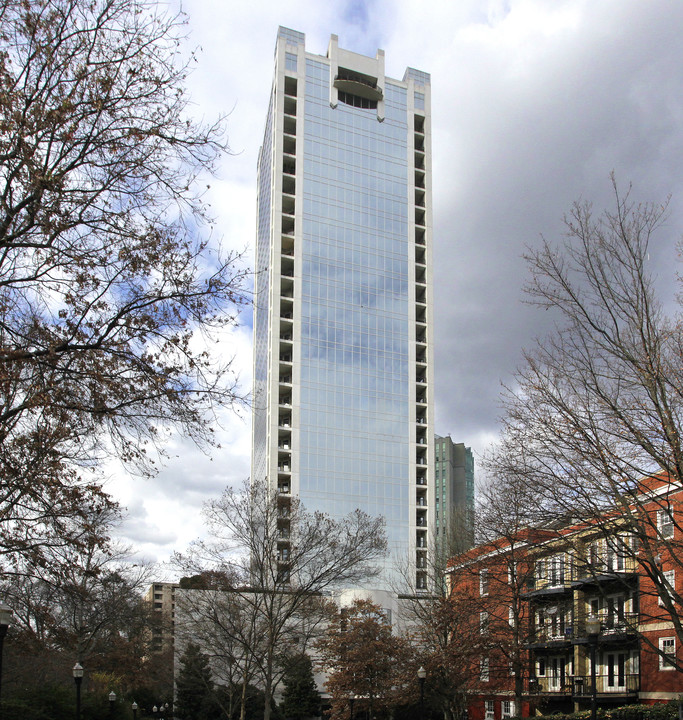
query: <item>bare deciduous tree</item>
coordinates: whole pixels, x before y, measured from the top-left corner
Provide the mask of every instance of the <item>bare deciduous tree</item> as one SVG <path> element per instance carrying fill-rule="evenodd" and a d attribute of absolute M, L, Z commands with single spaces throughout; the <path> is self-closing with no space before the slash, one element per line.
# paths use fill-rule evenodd
<path fill-rule="evenodd" d="M 0 0 L 0 418 L 0 552 L 8 563 L 17 556 L 40 553 L 45 538 L 78 543 L 80 535 L 70 524 L 83 504 L 112 502 L 97 483 L 83 479 L 105 456 L 113 455 L 135 469 L 150 472 L 166 431 L 175 427 L 200 444 L 210 439 L 211 409 L 236 399 L 228 362 L 220 363 L 200 340 L 234 322 L 234 304 L 242 299 L 243 272 L 233 255 L 225 255 L 207 235 L 207 212 L 195 179 L 226 149 L 222 122 L 204 127 L 191 119 L 184 85 L 189 64 L 180 60 L 184 18 L 168 14 L 156 3 L 145 0 Z"/>
<path fill-rule="evenodd" d="M 149 654 L 151 609 L 142 599 L 141 590 L 149 581 L 151 568 L 132 563 L 127 549 L 111 543 L 103 548 L 99 541 L 94 541 L 82 548 L 60 548 L 62 556 L 57 564 L 26 568 L 25 572 L 7 577 L 0 585 L 0 593 L 13 609 L 16 652 L 11 663 L 9 677 L 26 687 L 34 687 L 61 677 L 63 669 L 77 661 L 88 667 L 91 672 L 115 673 L 124 687 L 132 688 L 143 668 L 142 658 Z M 103 524 L 110 525 L 110 520 L 99 519 Z M 103 530 L 99 527 L 95 535 L 99 537 Z"/>
<path fill-rule="evenodd" d="M 359 510 L 337 520 L 319 512 L 308 513 L 296 498 L 274 491 L 264 482 L 246 482 L 239 490 L 228 488 L 219 499 L 206 505 L 205 514 L 211 540 L 196 544 L 186 557 L 176 556 L 177 563 L 183 570 L 198 573 L 209 568 L 223 572 L 233 586 L 226 591 L 230 597 L 219 601 L 215 589 L 208 589 L 206 610 L 202 612 L 202 600 L 194 598 L 188 618 L 213 627 L 216 633 L 223 633 L 228 643 L 241 646 L 238 661 L 250 660 L 265 692 L 266 707 L 264 718 L 268 720 L 273 694 L 281 679 L 286 658 L 304 651 L 312 638 L 319 634 L 322 622 L 329 617 L 329 601 L 323 594 L 335 589 L 357 585 L 379 573 L 379 562 L 387 552 L 383 518 L 370 518 Z M 215 611 L 217 602 L 230 603 L 240 610 L 239 622 L 226 623 Z"/>
<path fill-rule="evenodd" d="M 414 565 L 408 557 L 396 572 L 400 583 L 394 589 L 399 599 L 398 626 L 411 645 L 415 662 L 411 666 L 413 683 L 416 669 L 421 665 L 426 669 L 425 694 L 428 705 L 442 713 L 447 720 L 458 720 L 465 715 L 468 693 L 474 689 L 479 678 L 479 660 L 485 653 L 484 636 L 480 634 L 479 621 L 482 604 L 477 594 L 473 594 L 471 589 L 476 571 L 467 566 L 457 579 L 452 574 L 448 579 L 448 570 L 454 558 L 461 555 L 469 545 L 468 538 L 462 534 L 466 519 L 464 513 L 454 513 L 449 528 L 430 549 L 422 569 L 426 573 L 429 592 L 416 590 Z M 402 694 L 405 702 L 414 702 L 416 697 L 408 691 Z M 409 688 L 409 678 L 405 678 L 405 687 Z"/>
<path fill-rule="evenodd" d="M 534 575 L 534 560 L 529 558 L 538 544 L 555 535 L 532 529 L 540 520 L 533 487 L 520 482 L 514 482 L 508 477 L 492 477 L 480 493 L 477 514 L 477 540 L 480 546 L 488 548 L 488 557 L 485 566 L 487 590 L 482 606 L 490 615 L 489 645 L 508 668 L 507 676 L 513 675 L 515 707 L 521 709 L 529 675 L 528 644 L 531 640 L 529 600 L 527 594 Z M 469 566 L 470 573 L 476 573 L 475 586 L 481 590 L 481 564 L 474 562 Z M 467 572 L 468 567 L 464 565 L 461 575 Z"/>
<path fill-rule="evenodd" d="M 634 204 L 628 192 L 622 196 L 613 177 L 615 208 L 596 217 L 589 203 L 576 203 L 565 220 L 567 239 L 559 246 L 546 241 L 526 255 L 532 274 L 527 290 L 531 302 L 558 315 L 556 329 L 525 354 L 525 364 L 504 399 L 505 415 L 501 442 L 489 458 L 488 469 L 512 485 L 532 490 L 537 518 L 590 527 L 611 553 L 630 558 L 652 583 L 655 608 L 664 608 L 679 638 L 683 642 L 683 626 L 679 612 L 682 595 L 670 581 L 668 571 L 683 568 L 680 490 L 683 479 L 683 447 L 681 443 L 681 421 L 683 417 L 683 345 L 680 313 L 666 316 L 649 263 L 650 243 L 666 217 L 666 204 Z"/>

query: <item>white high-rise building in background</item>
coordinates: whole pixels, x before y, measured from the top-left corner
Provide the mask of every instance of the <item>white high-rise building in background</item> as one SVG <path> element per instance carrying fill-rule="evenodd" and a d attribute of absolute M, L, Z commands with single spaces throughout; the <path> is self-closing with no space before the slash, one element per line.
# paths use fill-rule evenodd
<path fill-rule="evenodd" d="M 415 589 L 427 589 L 426 558 L 434 512 L 433 340 L 430 77 L 409 67 L 400 81 L 385 76 L 384 52 L 370 58 L 340 48 L 333 34 L 326 57 L 306 52 L 304 34 L 280 27 L 275 54 L 275 72 L 258 169 L 258 231 L 254 332 L 255 338 L 254 409 L 252 478 L 266 478 L 284 497 L 299 496 L 306 510 L 321 510 L 337 517 L 359 508 L 373 516 L 384 515 L 392 559 L 409 560 Z"/>

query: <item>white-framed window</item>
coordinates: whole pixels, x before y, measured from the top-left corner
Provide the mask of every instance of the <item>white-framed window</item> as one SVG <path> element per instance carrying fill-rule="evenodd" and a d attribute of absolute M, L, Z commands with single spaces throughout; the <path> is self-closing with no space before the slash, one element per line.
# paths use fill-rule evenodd
<path fill-rule="evenodd" d="M 669 508 L 658 510 L 657 517 L 658 530 L 662 538 L 672 538 L 674 534 L 674 529 L 673 510 Z"/>
<path fill-rule="evenodd" d="M 539 658 L 537 661 L 536 673 L 538 677 L 545 677 L 546 673 L 546 665 L 545 658 Z"/>
<path fill-rule="evenodd" d="M 663 637 L 659 639 L 659 649 L 660 653 L 659 660 L 659 670 L 668 671 L 675 670 L 676 641 L 675 637 Z"/>
<path fill-rule="evenodd" d="M 492 700 L 485 700 L 485 720 L 494 720 L 495 714 L 495 702 Z"/>
<path fill-rule="evenodd" d="M 587 603 L 588 607 L 588 615 L 590 616 L 599 617 L 602 604 L 602 599 L 599 597 L 594 597 L 589 599 Z"/>
<path fill-rule="evenodd" d="M 547 609 L 546 628 L 549 638 L 559 638 L 564 637 L 567 609 L 561 607 L 555 606 Z"/>
<path fill-rule="evenodd" d="M 508 622 L 510 626 L 514 628 L 515 626 L 515 617 L 514 608 L 515 607 L 511 606 L 508 609 Z"/>
<path fill-rule="evenodd" d="M 514 700 L 503 700 L 501 704 L 501 712 L 502 718 L 510 718 L 515 716 L 515 704 Z"/>
<path fill-rule="evenodd" d="M 564 555 L 557 555 L 548 559 L 548 587 L 556 587 L 564 584 Z"/>
<path fill-rule="evenodd" d="M 488 611 L 480 611 L 480 634 L 484 634 L 488 633 L 489 627 L 489 620 L 490 620 Z"/>
<path fill-rule="evenodd" d="M 600 560 L 600 541 L 595 541 L 590 544 L 588 551 L 588 562 L 592 569 L 595 570 L 599 564 Z"/>
<path fill-rule="evenodd" d="M 483 682 L 488 682 L 490 678 L 490 671 L 489 658 L 485 657 L 480 659 L 480 680 Z"/>
<path fill-rule="evenodd" d="M 664 604 L 663 599 L 664 595 L 668 595 L 671 599 L 673 590 L 675 587 L 675 570 L 670 570 L 668 571 L 664 571 L 662 574 L 665 581 L 666 585 L 663 584 L 660 590 L 658 601 L 659 606 L 663 606 Z"/>
<path fill-rule="evenodd" d="M 608 544 L 606 553 L 607 559 L 607 570 L 610 572 L 620 572 L 624 571 L 626 564 L 625 550 L 623 546 Z M 618 543 L 619 539 L 614 542 Z"/>
<path fill-rule="evenodd" d="M 488 569 L 482 569 L 479 574 L 479 587 L 481 596 L 485 596 L 489 594 L 489 573 Z"/>

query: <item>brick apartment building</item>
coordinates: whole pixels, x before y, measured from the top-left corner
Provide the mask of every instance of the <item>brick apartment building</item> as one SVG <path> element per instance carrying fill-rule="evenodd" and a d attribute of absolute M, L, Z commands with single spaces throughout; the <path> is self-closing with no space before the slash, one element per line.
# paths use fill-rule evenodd
<path fill-rule="evenodd" d="M 681 615 L 683 489 L 657 476 L 641 483 L 636 494 L 617 511 L 587 521 L 568 523 L 545 529 L 527 529 L 475 548 L 453 559 L 449 572 L 449 581 L 456 603 L 466 596 L 478 596 L 477 613 L 472 613 L 472 624 L 478 626 L 481 651 L 470 682 L 469 720 L 492 720 L 535 713 L 570 712 L 590 707 L 593 690 L 591 659 L 595 656 L 595 690 L 598 707 L 672 700 L 683 694 L 683 676 L 676 670 L 683 666 Z"/>

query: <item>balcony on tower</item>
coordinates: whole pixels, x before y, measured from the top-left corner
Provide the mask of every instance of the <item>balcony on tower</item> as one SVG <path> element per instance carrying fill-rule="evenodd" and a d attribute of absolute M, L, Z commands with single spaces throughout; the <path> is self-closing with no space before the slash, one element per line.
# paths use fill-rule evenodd
<path fill-rule="evenodd" d="M 282 319 L 289 320 L 293 319 L 293 302 L 289 299 L 283 298 L 280 302 L 280 318 Z"/>
<path fill-rule="evenodd" d="M 292 337 L 288 338 L 280 338 L 279 343 L 279 359 L 281 363 L 292 363 L 293 349 Z M 282 374 L 282 369 L 279 373 Z"/>
<path fill-rule="evenodd" d="M 283 174 L 292 176 L 296 175 L 296 160 L 294 156 L 290 155 L 284 155 L 283 158 L 282 170 Z"/>
<path fill-rule="evenodd" d="M 285 298 L 294 298 L 294 282 L 293 278 L 284 276 L 281 279 L 280 295 Z"/>
<path fill-rule="evenodd" d="M 282 222 L 281 231 L 283 235 L 294 235 L 295 229 L 295 219 L 293 215 L 282 214 Z"/>
<path fill-rule="evenodd" d="M 296 192 L 296 181 L 294 176 L 288 175 L 283 175 L 282 180 L 282 184 L 283 198 L 285 194 L 286 195 L 294 197 Z"/>
<path fill-rule="evenodd" d="M 292 257 L 284 256 L 281 259 L 281 277 L 294 278 L 294 261 Z"/>
<path fill-rule="evenodd" d="M 285 134 L 283 137 L 283 153 L 287 155 L 296 156 L 296 140 L 294 136 L 290 134 Z"/>
<path fill-rule="evenodd" d="M 292 135 L 296 135 L 296 123 L 295 112 L 294 115 L 284 115 L 284 129 L 285 133 Z"/>
<path fill-rule="evenodd" d="M 291 117 L 295 117 L 297 113 L 297 102 L 295 98 L 289 96 L 285 96 L 284 101 L 284 114 Z"/>

